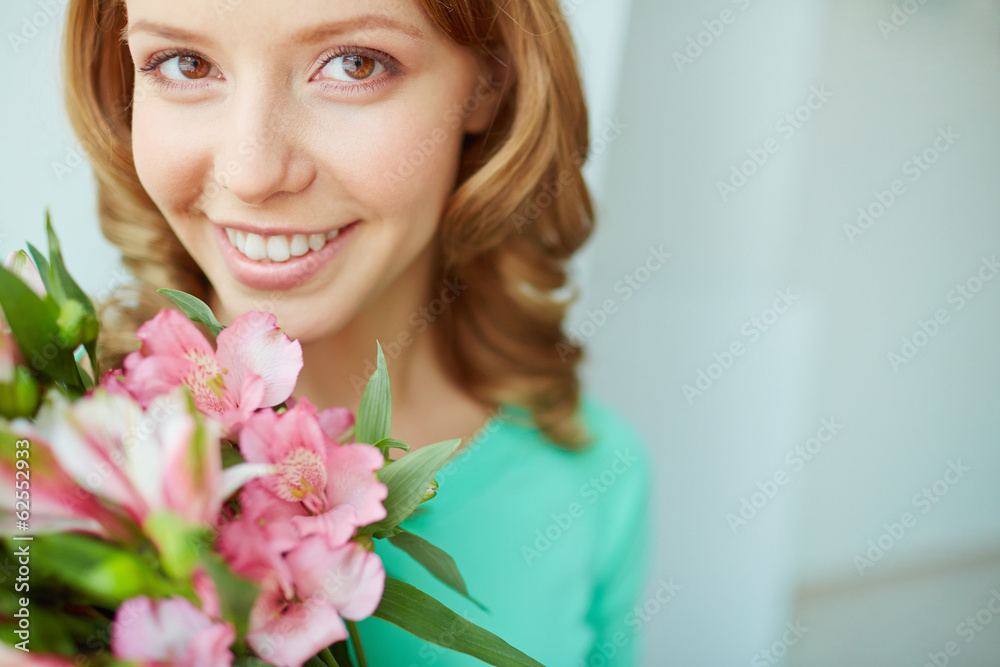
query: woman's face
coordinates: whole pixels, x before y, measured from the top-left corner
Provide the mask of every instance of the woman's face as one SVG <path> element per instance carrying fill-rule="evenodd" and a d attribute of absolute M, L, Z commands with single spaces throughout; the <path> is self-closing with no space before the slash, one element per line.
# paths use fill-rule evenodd
<path fill-rule="evenodd" d="M 431 267 L 431 243 L 448 196 L 453 192 L 463 134 L 485 131 L 496 103 L 483 65 L 473 53 L 439 32 L 415 0 L 299 0 L 289 3 L 270 0 L 127 0 L 129 46 L 137 71 L 132 133 L 135 165 L 142 184 L 185 247 L 209 278 L 225 317 L 251 310 L 272 310 L 291 336 L 311 341 L 339 330 L 372 303 L 385 303 L 427 285 Z"/>

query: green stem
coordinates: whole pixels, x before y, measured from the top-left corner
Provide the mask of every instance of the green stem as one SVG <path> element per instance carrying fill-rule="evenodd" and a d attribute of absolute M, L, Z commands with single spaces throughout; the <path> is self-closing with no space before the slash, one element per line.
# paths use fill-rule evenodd
<path fill-rule="evenodd" d="M 339 667 L 338 663 L 330 651 L 328 647 L 322 650 L 319 655 L 328 667 Z"/>
<path fill-rule="evenodd" d="M 360 636 L 356 622 L 347 620 L 346 625 L 350 636 L 351 642 L 355 650 L 356 657 L 358 662 L 358 667 L 367 667 L 367 664 Z"/>

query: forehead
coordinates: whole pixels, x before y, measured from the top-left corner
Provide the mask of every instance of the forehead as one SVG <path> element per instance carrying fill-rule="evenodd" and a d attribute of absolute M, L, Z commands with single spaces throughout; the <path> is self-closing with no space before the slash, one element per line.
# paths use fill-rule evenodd
<path fill-rule="evenodd" d="M 265 43 L 302 45 L 332 37 L 363 34 L 394 34 L 414 40 L 434 40 L 436 28 L 416 0 L 288 0 L 281 2 L 269 0 L 190 0 L 125 0 L 128 18 L 126 37 L 131 38 L 140 33 L 172 39 L 222 40 L 226 39 L 253 40 L 261 45 Z"/>

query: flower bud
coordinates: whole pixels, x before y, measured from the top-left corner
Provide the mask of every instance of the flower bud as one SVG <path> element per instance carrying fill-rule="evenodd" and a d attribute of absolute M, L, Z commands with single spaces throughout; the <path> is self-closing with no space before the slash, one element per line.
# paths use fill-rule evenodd
<path fill-rule="evenodd" d="M 77 300 L 69 299 L 62 304 L 57 321 L 59 329 L 59 345 L 65 349 L 74 349 L 81 344 L 91 343 L 96 339 L 98 331 L 98 323 L 95 317 L 87 311 Z"/>
<path fill-rule="evenodd" d="M 39 404 L 40 393 L 38 385 L 29 370 L 22 366 L 18 366 L 15 370 L 13 382 L 0 384 L 0 415 L 6 419 L 29 418 L 34 416 Z"/>
<path fill-rule="evenodd" d="M 438 484 L 436 479 L 432 479 L 430 484 L 419 502 L 422 503 L 427 501 L 435 497 L 437 493 L 438 488 Z"/>

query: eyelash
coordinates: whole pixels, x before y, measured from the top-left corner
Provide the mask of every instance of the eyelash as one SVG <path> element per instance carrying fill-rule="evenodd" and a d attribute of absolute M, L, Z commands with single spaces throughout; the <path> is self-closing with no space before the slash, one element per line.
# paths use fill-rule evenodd
<path fill-rule="evenodd" d="M 340 46 L 321 58 L 317 71 L 318 73 L 336 58 L 348 55 L 358 55 L 370 58 L 381 65 L 385 71 L 376 79 L 360 81 L 356 83 L 326 80 L 321 83 L 326 87 L 332 87 L 351 94 L 379 89 L 401 73 L 398 61 L 386 53 L 365 47 L 355 46 Z M 184 56 L 192 56 L 211 62 L 208 58 L 195 50 L 171 49 L 154 54 L 149 59 L 144 67 L 139 67 L 139 71 L 151 77 L 156 84 L 168 89 L 190 89 L 202 82 L 194 78 L 190 83 L 182 83 L 156 75 L 156 71 L 161 65 L 175 57 Z"/>

